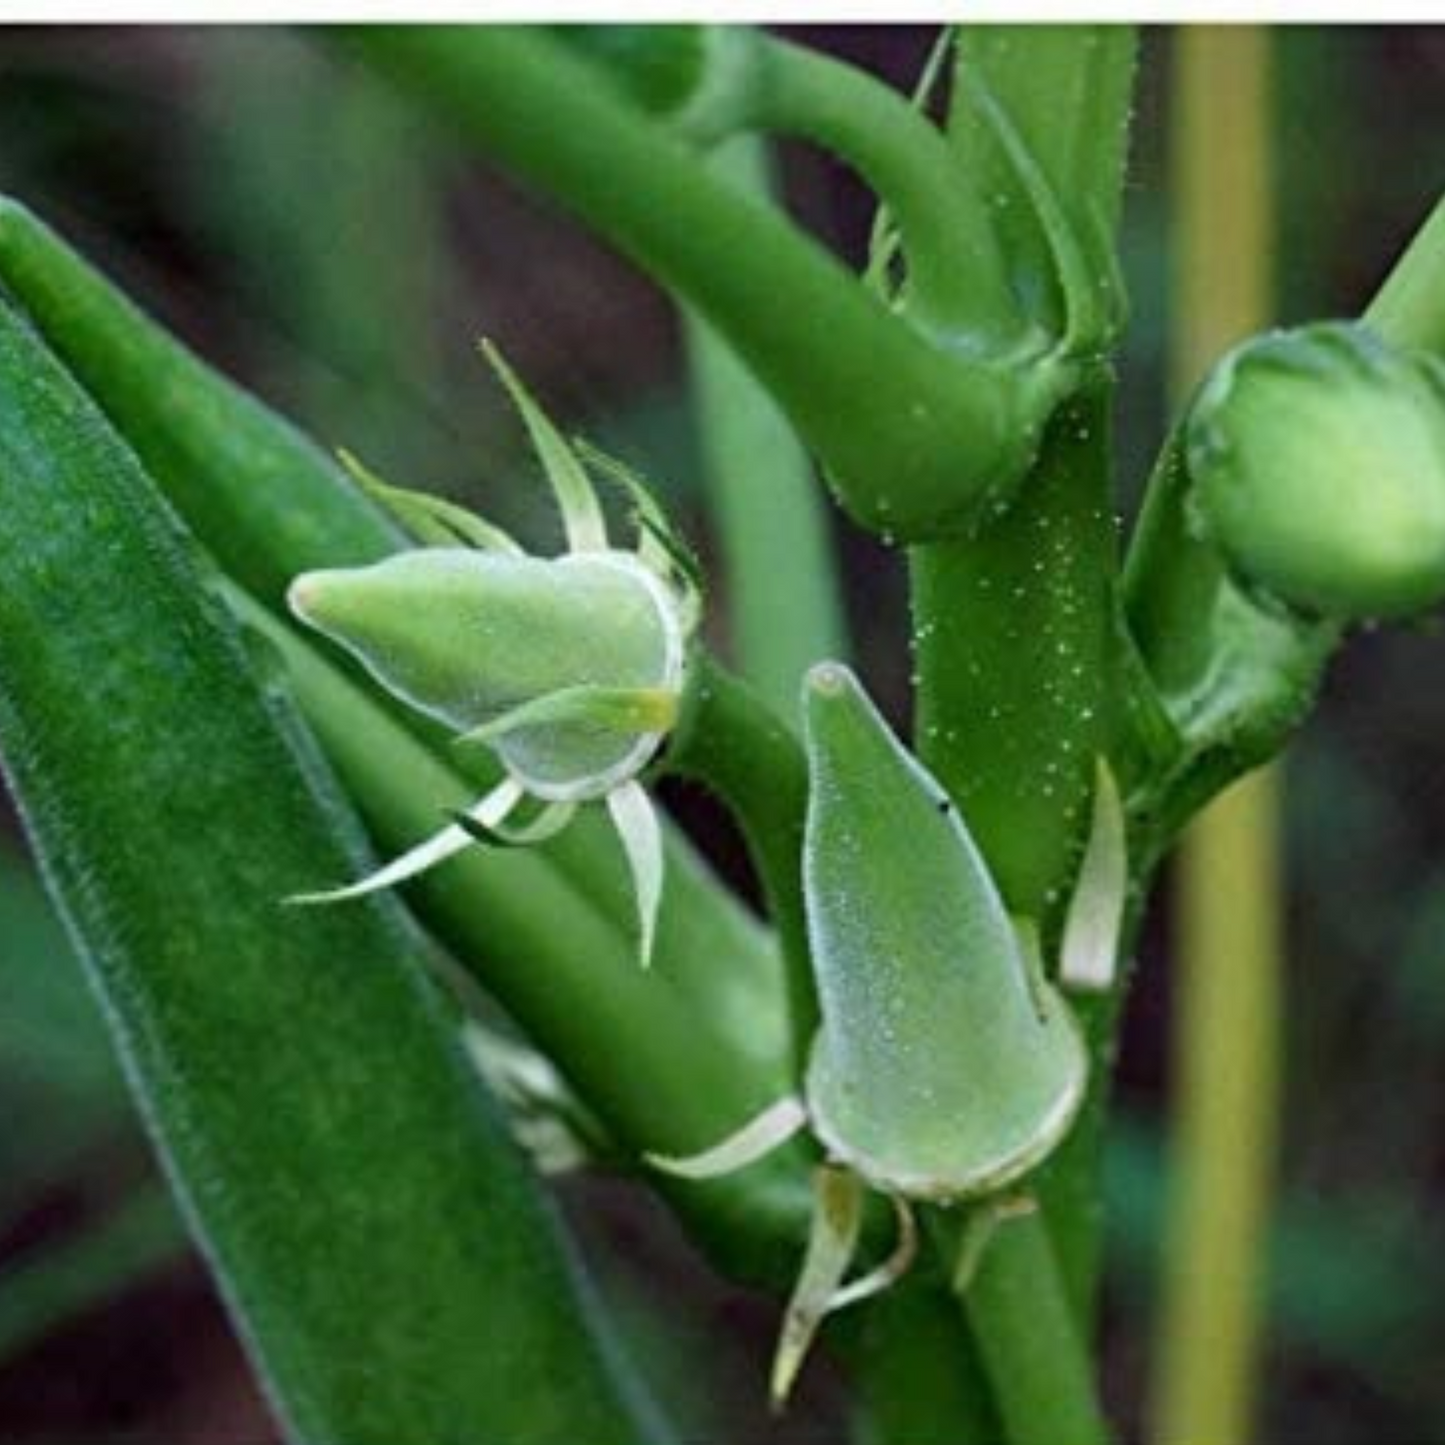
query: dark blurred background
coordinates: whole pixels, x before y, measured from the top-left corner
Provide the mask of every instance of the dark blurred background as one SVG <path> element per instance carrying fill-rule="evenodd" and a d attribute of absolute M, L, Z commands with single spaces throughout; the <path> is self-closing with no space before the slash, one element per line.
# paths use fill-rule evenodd
<path fill-rule="evenodd" d="M 534 487 L 516 485 L 523 438 L 472 350 L 480 332 L 495 336 L 550 410 L 673 488 L 673 502 L 707 552 L 677 327 L 667 301 L 614 256 L 462 152 L 373 83 L 296 36 L 271 29 L 0 29 L 0 188 L 32 205 L 203 353 L 331 443 L 344 443 L 394 480 L 466 497 L 533 538 L 545 535 Z M 1261 1441 L 1445 1440 L 1445 1136 L 1445 639 L 1423 628 L 1359 636 L 1333 671 L 1322 708 L 1292 751 L 1288 774 L 1290 964 L 1283 1178 L 1270 1276 L 1270 1339 Z M 183 1242 L 73 959 L 26 860 L 20 828 L 0 799 L 0 1443 L 166 1441 L 176 1445 L 249 1445 L 276 1437 L 204 1271 Z M 1445 30 L 1293 27 L 1276 33 L 1280 319 L 1347 314 L 1360 308 L 1445 179 Z M 663 1220 L 622 1185 L 586 1182 L 565 1191 L 608 1288 L 666 1366 L 711 1384 L 705 1438 L 797 1442 L 837 1438 L 842 1386 L 815 1370 L 784 1421 L 769 1425 L 759 1403 L 775 1311 L 710 1279 Z M 1128 1021 L 1109 1171 L 1112 1245 L 1106 1347 L 1108 1388 L 1122 1418 L 1136 1429 L 1157 1271 L 1169 987 L 1167 907 L 1160 892 Z M 1164 427 L 1168 34 L 1147 35 L 1123 244 L 1134 309 L 1120 401 L 1121 506 L 1127 510 Z M 860 660 L 897 717 L 906 710 L 903 596 L 896 558 L 838 529 Z M 842 169 L 802 148 L 782 150 L 787 204 L 846 259 L 862 261 L 871 213 L 867 194 Z M 790 31 L 910 86 L 933 37 L 926 28 L 871 26 Z M 690 795 L 674 799 L 732 872 L 729 837 Z M 726 647 L 726 598 L 714 594 L 712 628 Z M 668 1303 L 669 1330 L 649 1325 L 658 1298 Z"/>

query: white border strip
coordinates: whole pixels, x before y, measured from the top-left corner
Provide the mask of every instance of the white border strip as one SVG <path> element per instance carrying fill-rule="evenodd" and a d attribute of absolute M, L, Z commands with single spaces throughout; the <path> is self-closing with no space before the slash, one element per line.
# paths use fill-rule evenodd
<path fill-rule="evenodd" d="M 1383 24 L 1441 22 L 1445 17 L 1442 0 L 1392 0 L 1369 10 L 1358 0 L 1279 0 L 1262 4 L 1239 0 L 1103 0 L 1032 0 L 1020 5 L 1003 0 L 978 0 L 953 7 L 933 3 L 890 12 L 874 0 L 710 0 L 629 0 L 503 0 L 499 4 L 476 0 L 313 0 L 184 0 L 146 4 L 107 3 L 103 0 L 14 0 L 5 7 L 4 25 L 32 23 L 257 24 L 576 22 L 690 22 L 879 24 L 1080 22 L 1205 23 L 1332 23 Z"/>

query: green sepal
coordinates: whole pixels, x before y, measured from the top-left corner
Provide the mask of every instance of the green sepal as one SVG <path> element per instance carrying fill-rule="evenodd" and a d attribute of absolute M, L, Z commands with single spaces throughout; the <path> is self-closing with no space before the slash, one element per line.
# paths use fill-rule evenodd
<path fill-rule="evenodd" d="M 541 726 L 580 725 L 629 736 L 665 732 L 675 723 L 678 710 L 678 694 L 664 688 L 615 688 L 586 683 L 533 699 L 454 739 L 454 745 L 492 744 L 509 734 Z"/>
<path fill-rule="evenodd" d="M 993 1192 L 1036 1166 L 1064 1136 L 1082 1099 L 1088 1067 L 1078 1026 L 1056 989 L 1035 973 L 987 868 L 947 793 L 896 740 L 850 671 L 825 663 L 810 672 L 803 696 L 811 783 L 803 862 L 809 935 L 822 1019 L 808 1074 L 808 1104 L 815 1129 L 830 1151 L 881 1189 L 915 1198 L 948 1200 Z"/>
<path fill-rule="evenodd" d="M 624 491 L 632 504 L 633 513 L 643 544 L 651 538 L 681 579 L 699 595 L 703 588 L 703 574 L 699 558 L 658 502 L 644 479 L 634 470 L 582 438 L 573 438 L 574 449 L 583 462 Z"/>
<path fill-rule="evenodd" d="M 1107 992 L 1115 982 L 1129 883 L 1126 818 L 1115 777 L 1106 759 L 1098 758 L 1090 830 L 1064 922 L 1058 974 L 1061 985 L 1075 991 Z"/>
<path fill-rule="evenodd" d="M 552 488 L 561 512 L 570 551 L 577 552 L 608 550 L 605 521 L 593 488 L 577 456 L 493 343 L 484 338 L 479 344 L 481 352 L 501 380 L 523 421 Z"/>
<path fill-rule="evenodd" d="M 987 1250 L 1001 1227 L 1014 1220 L 1027 1217 L 1037 1212 L 1037 1202 L 1030 1195 L 1005 1193 L 972 1203 L 965 1209 L 959 1230 L 950 1273 L 950 1285 L 954 1292 L 961 1295 L 971 1286 Z"/>
<path fill-rule="evenodd" d="M 368 497 L 386 510 L 418 541 L 425 545 L 447 547 L 463 545 L 521 556 L 522 548 L 504 531 L 461 506 L 427 494 L 397 487 L 385 482 L 345 448 L 338 448 L 337 457 L 351 478 Z"/>
<path fill-rule="evenodd" d="M 545 841 L 561 832 L 575 816 L 577 805 L 570 803 L 549 803 L 537 815 L 526 823 L 513 826 L 505 822 L 492 824 L 475 814 L 462 810 L 450 810 L 447 815 L 472 839 L 488 847 L 511 848 L 532 846 Z"/>
<path fill-rule="evenodd" d="M 857 1249 L 863 1214 L 864 1191 L 861 1179 L 848 1169 L 823 1165 L 814 1173 L 814 1207 L 805 1259 L 785 1312 L 783 1327 L 775 1353 L 770 1380 L 770 1397 L 775 1409 L 785 1403 L 797 1375 Z"/>

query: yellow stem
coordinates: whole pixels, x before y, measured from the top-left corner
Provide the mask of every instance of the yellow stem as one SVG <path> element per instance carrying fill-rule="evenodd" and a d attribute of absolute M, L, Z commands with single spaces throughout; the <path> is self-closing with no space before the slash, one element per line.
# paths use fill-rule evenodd
<path fill-rule="evenodd" d="M 1173 1060 L 1173 1176 L 1167 1221 L 1159 1338 L 1151 1405 L 1154 1445 L 1244 1445 L 1250 1434 L 1258 1378 L 1266 1239 L 1275 1157 L 1282 950 L 1278 833 L 1280 778 L 1273 768 L 1246 778 L 1217 800 L 1191 829 L 1180 852 Z M 1176 45 L 1174 87 L 1173 386 L 1180 401 L 1224 348 L 1269 322 L 1273 233 L 1267 32 L 1260 27 L 1181 28 Z"/>

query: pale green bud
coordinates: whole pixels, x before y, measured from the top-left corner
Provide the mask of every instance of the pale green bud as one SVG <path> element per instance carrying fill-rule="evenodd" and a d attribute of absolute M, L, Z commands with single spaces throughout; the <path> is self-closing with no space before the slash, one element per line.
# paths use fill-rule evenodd
<path fill-rule="evenodd" d="M 1360 323 L 1322 323 L 1250 340 L 1224 358 L 1200 391 L 1186 423 L 1185 442 L 1195 527 L 1220 547 L 1241 579 L 1302 611 L 1343 619 L 1406 614 L 1436 604 L 1445 596 L 1445 367 L 1431 357 L 1392 350 Z"/>
<path fill-rule="evenodd" d="M 650 960 L 664 881 L 661 825 L 637 775 L 650 763 L 676 719 L 701 598 L 694 560 L 643 484 L 627 468 L 590 448 L 568 444 L 494 347 L 483 343 L 485 353 L 520 412 L 558 503 L 570 549 L 552 560 L 529 555 L 503 530 L 451 502 L 389 486 L 344 452 L 341 457 L 357 484 L 424 545 L 367 567 L 310 572 L 294 579 L 287 599 L 294 614 L 350 651 L 384 687 L 411 706 L 458 730 L 457 744 L 487 744 L 507 771 L 501 782 L 447 827 L 355 884 L 300 896 L 297 902 L 324 903 L 353 898 L 415 878 L 476 842 L 539 843 L 566 825 L 579 803 L 605 799 L 632 876 L 638 905 L 642 962 Z M 636 552 L 613 548 L 587 463 L 602 471 L 630 496 L 639 532 Z M 527 796 L 547 804 L 534 820 L 518 828 L 507 821 Z"/>
<path fill-rule="evenodd" d="M 454 548 L 428 548 L 397 555 L 369 567 L 306 573 L 294 582 L 289 601 L 298 616 L 351 651 L 385 687 L 406 702 L 464 733 L 473 733 L 531 703 L 584 688 L 677 694 L 682 684 L 685 644 L 677 603 L 659 578 L 632 555 L 610 551 L 541 558 Z M 578 717 L 517 725 L 491 741 L 510 772 L 538 797 L 573 800 L 599 796 L 646 764 L 660 742 L 660 731 L 611 726 L 604 717 Z"/>
<path fill-rule="evenodd" d="M 1079 1030 L 1066 1003 L 1045 979 L 1030 932 L 1016 929 L 981 856 L 944 789 L 898 742 L 847 668 L 828 663 L 812 670 L 804 691 L 811 787 L 804 846 L 804 881 L 811 951 L 822 1020 L 809 1071 L 807 1105 L 813 1127 L 830 1152 L 879 1188 L 914 1198 L 953 1199 L 999 1190 L 1039 1163 L 1066 1133 L 1083 1095 L 1088 1066 Z"/>

